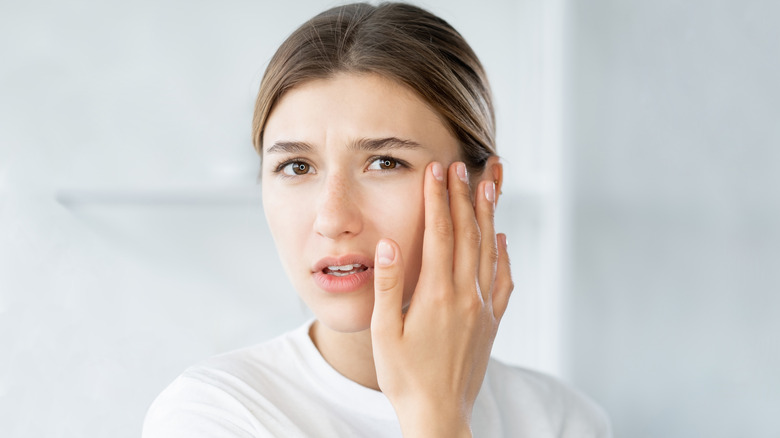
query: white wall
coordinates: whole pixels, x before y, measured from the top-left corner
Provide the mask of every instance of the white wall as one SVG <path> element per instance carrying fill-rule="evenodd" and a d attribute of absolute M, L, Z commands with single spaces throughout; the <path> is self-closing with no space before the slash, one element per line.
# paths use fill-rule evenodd
<path fill-rule="evenodd" d="M 566 364 L 574 381 L 603 403 L 612 416 L 617 437 L 777 437 L 780 429 L 780 157 L 780 3 L 769 1 L 589 1 L 568 1 L 565 148 L 571 216 L 571 245 Z"/>
<path fill-rule="evenodd" d="M 284 277 L 264 222 L 256 179 L 259 163 L 249 140 L 252 105 L 262 72 L 277 45 L 298 25 L 335 1 L 239 1 L 235 2 L 39 0 L 0 4 L 0 286 L 0 436 L 138 437 L 144 412 L 155 395 L 188 365 L 219 352 L 261 341 L 294 327 L 309 316 Z M 507 161 L 508 179 L 498 225 L 509 234 L 518 287 L 495 348 L 496 354 L 509 361 L 555 372 L 558 366 L 557 303 L 542 292 L 556 287 L 542 281 L 539 266 L 555 273 L 559 253 L 541 253 L 549 236 L 547 200 L 551 189 L 540 182 L 555 178 L 556 164 L 539 151 L 546 134 L 535 128 L 537 103 L 546 97 L 537 87 L 545 75 L 535 62 L 543 57 L 537 37 L 546 27 L 533 18 L 545 15 L 537 2 L 486 1 L 478 9 L 471 2 L 428 1 L 421 4 L 451 21 L 475 48 L 490 74 L 499 114 L 499 147 Z"/>

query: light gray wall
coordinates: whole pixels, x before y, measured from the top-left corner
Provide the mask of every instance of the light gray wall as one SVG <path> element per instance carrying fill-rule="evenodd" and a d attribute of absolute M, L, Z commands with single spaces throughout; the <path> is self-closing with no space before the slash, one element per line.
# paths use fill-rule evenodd
<path fill-rule="evenodd" d="M 216 353 L 266 340 L 310 318 L 283 274 L 264 221 L 256 178 L 259 161 L 251 147 L 249 131 L 254 99 L 266 63 L 283 39 L 307 18 L 339 2 L 327 0 L 287 1 L 68 1 L 36 0 L 0 3 L 0 437 L 132 437 L 139 436 L 144 413 L 154 397 L 184 368 Z M 490 72 L 499 107 L 500 143 L 514 144 L 512 119 L 517 115 L 517 32 L 514 24 L 519 10 L 515 2 L 494 0 L 477 9 L 468 1 L 427 1 L 421 3 L 452 22 L 469 40 Z M 522 352 L 511 332 L 496 343 L 496 351 L 515 362 Z M 514 196 L 510 180 L 506 197 Z M 511 148 L 504 155 L 515 162 Z M 523 314 L 528 306 L 515 306 Z"/>
<path fill-rule="evenodd" d="M 573 379 L 602 403 L 612 415 L 617 437 L 777 437 L 780 429 L 780 157 L 780 3 L 771 1 L 568 1 L 565 154 L 567 158 L 571 233 L 568 323 L 568 365 Z"/>
<path fill-rule="evenodd" d="M 564 323 L 564 373 L 609 410 L 619 436 L 772 436 L 777 427 L 779 348 L 772 334 L 778 332 L 778 202 L 778 122 L 777 6 L 770 2 L 609 2 L 598 0 L 559 2 L 493 0 L 482 2 L 432 0 L 421 3 L 451 21 L 475 48 L 490 74 L 499 113 L 499 147 L 510 171 L 497 222 L 509 233 L 517 289 L 495 348 L 498 355 L 516 363 L 543 365 L 555 339 L 534 330 L 558 325 L 560 312 L 539 294 L 558 252 L 546 259 L 550 196 L 555 199 L 556 159 L 546 156 L 548 140 L 561 134 L 564 146 L 569 275 Z M 0 436 L 138 437 L 142 418 L 153 397 L 186 366 L 215 353 L 266 339 L 308 318 L 281 272 L 260 208 L 257 165 L 247 130 L 261 72 L 274 49 L 295 26 L 335 1 L 57 1 L 0 2 Z M 561 95 L 562 121 L 548 98 Z M 554 24 L 558 12 L 567 14 L 564 28 Z"/>

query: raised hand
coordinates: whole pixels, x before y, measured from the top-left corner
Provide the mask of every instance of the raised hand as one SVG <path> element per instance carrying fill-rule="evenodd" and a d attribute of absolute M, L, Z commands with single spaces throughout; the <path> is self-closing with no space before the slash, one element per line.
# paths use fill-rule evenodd
<path fill-rule="evenodd" d="M 465 165 L 460 162 L 451 164 L 446 178 L 441 164 L 434 162 L 427 166 L 424 187 L 425 209 L 425 226 L 421 272 L 407 311 L 403 312 L 403 258 L 397 243 L 383 238 L 377 245 L 374 276 L 375 302 L 371 325 L 374 358 L 379 386 L 394 406 L 405 437 L 420 436 L 470 436 L 471 411 L 484 377 L 493 341 L 513 288 L 504 234 L 496 235 L 494 229 L 495 184 L 491 179 L 478 182 L 473 205 Z"/>

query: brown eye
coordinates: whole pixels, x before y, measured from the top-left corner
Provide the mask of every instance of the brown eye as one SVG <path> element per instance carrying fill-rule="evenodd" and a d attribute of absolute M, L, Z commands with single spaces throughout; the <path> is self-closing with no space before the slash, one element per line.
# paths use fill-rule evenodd
<path fill-rule="evenodd" d="M 293 163 L 293 170 L 296 174 L 300 175 L 308 173 L 309 169 L 309 165 L 301 162 L 302 163 Z"/>
<path fill-rule="evenodd" d="M 391 169 L 396 167 L 396 162 L 393 160 L 386 158 L 380 160 L 380 168 L 385 169 Z"/>
<path fill-rule="evenodd" d="M 289 163 L 284 166 L 282 170 L 285 175 L 303 175 L 307 174 L 311 172 L 311 166 L 307 163 L 299 161 Z"/>
<path fill-rule="evenodd" d="M 395 169 L 398 165 L 398 161 L 390 157 L 379 157 L 374 160 L 368 167 L 369 170 L 388 170 Z"/>

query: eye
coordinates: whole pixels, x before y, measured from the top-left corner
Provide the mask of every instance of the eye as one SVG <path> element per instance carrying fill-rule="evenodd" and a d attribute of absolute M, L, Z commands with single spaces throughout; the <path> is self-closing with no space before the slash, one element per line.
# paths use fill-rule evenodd
<path fill-rule="evenodd" d="M 304 175 L 312 172 L 312 168 L 309 164 L 302 161 L 293 161 L 285 163 L 281 165 L 279 170 L 284 174 L 290 176 L 300 175 Z"/>
<path fill-rule="evenodd" d="M 396 168 L 400 164 L 399 161 L 391 157 L 384 156 L 382 157 L 378 157 L 374 159 L 368 167 L 368 170 L 390 170 Z"/>

